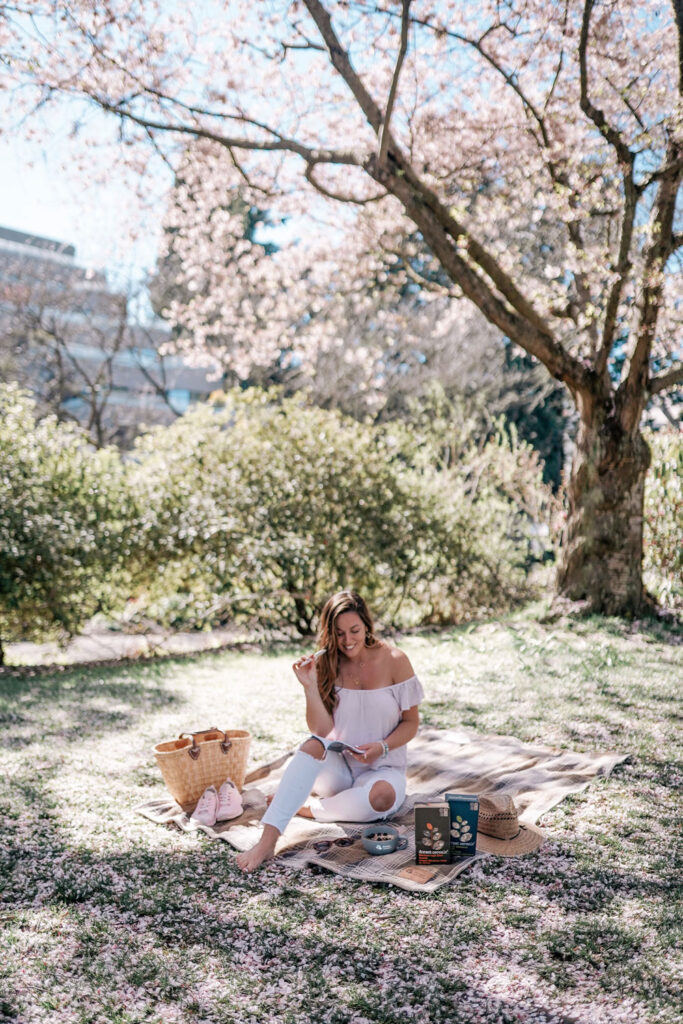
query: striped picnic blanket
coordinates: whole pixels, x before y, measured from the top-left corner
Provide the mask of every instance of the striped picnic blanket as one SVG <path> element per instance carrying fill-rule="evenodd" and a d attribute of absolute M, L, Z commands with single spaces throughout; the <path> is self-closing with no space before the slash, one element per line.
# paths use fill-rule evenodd
<path fill-rule="evenodd" d="M 408 784 L 406 801 L 390 820 L 408 840 L 407 849 L 376 858 L 367 853 L 359 841 L 341 848 L 332 843 L 326 851 L 316 851 L 314 842 L 350 836 L 359 840 L 365 825 L 327 824 L 295 817 L 278 843 L 275 855 L 294 869 L 314 864 L 353 880 L 392 884 L 406 890 L 428 892 L 452 881 L 474 861 L 490 854 L 478 851 L 476 855 L 448 865 L 415 865 L 414 858 L 413 806 L 417 802 L 440 799 L 446 791 L 477 794 L 508 793 L 513 797 L 522 823 L 533 824 L 571 793 L 581 792 L 595 779 L 608 777 L 613 768 L 629 756 L 608 752 L 582 753 L 556 750 L 534 743 L 528 744 L 509 736 L 481 736 L 458 730 L 423 729 L 408 747 Z M 184 831 L 201 831 L 213 838 L 223 840 L 239 851 L 251 848 L 261 833 L 260 819 L 266 807 L 266 797 L 274 792 L 293 750 L 274 761 L 248 774 L 243 792 L 244 810 L 241 817 L 212 826 L 196 826 L 171 798 L 142 803 L 134 809 L 150 820 L 162 824 L 172 824 Z M 542 856 L 542 848 L 534 855 Z"/>

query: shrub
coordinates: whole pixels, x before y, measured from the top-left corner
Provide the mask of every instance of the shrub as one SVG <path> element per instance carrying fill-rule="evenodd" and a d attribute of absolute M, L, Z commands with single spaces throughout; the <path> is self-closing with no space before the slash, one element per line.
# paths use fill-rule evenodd
<path fill-rule="evenodd" d="M 647 438 L 652 452 L 652 463 L 646 480 L 645 495 L 644 549 L 644 581 L 661 604 L 676 610 L 683 609 L 683 435 L 677 431 L 660 431 L 655 433 L 649 433 Z"/>
<path fill-rule="evenodd" d="M 1 386 L 0 391 L 0 615 L 0 641 L 35 640 L 75 633 L 98 611 L 110 611 L 119 606 L 127 590 L 128 564 L 131 553 L 131 524 L 136 518 L 118 452 L 110 450 L 95 451 L 78 427 L 58 423 L 53 416 L 36 423 L 34 401 L 14 386 Z"/>
<path fill-rule="evenodd" d="M 553 558 L 548 524 L 557 504 L 550 487 L 542 482 L 542 467 L 537 454 L 528 443 L 520 441 L 514 427 L 506 429 L 499 423 L 492 437 L 481 443 L 475 443 L 465 421 L 457 426 L 457 436 L 446 437 L 443 428 L 446 424 L 436 425 L 423 442 L 431 453 L 431 463 L 440 467 L 434 476 L 441 488 L 452 524 L 441 539 L 441 557 L 436 561 L 434 574 L 424 581 L 426 621 L 437 623 L 457 622 L 497 612 L 533 595 L 529 574 L 534 565 Z M 459 553 L 448 542 L 454 531 L 462 531 L 464 542 Z"/>
<path fill-rule="evenodd" d="M 164 555 L 150 596 L 149 613 L 173 625 L 240 618 L 309 632 L 320 606 L 333 589 L 350 586 L 361 590 L 386 620 L 407 623 L 464 619 L 507 603 L 524 591 L 530 544 L 520 539 L 519 525 L 526 516 L 513 465 L 529 457 L 526 447 L 499 436 L 481 450 L 471 449 L 465 464 L 436 468 L 436 452 L 422 436 L 400 425 L 378 428 L 314 407 L 307 407 L 300 397 L 277 401 L 273 395 L 254 390 L 226 395 L 221 409 L 197 408 L 169 428 L 159 428 L 138 442 L 135 453 L 139 486 L 146 492 L 145 502 L 155 511 L 148 543 Z M 529 480 L 541 473 L 535 461 Z M 498 535 L 515 527 L 515 536 Z"/>
<path fill-rule="evenodd" d="M 461 621 L 498 610 L 528 595 L 527 575 L 547 503 L 536 456 L 514 436 L 500 432 L 483 446 L 464 440 L 445 463 L 440 431 L 427 432 L 399 424 L 377 427 L 308 405 L 301 397 L 286 399 L 254 389 L 225 395 L 218 406 L 199 406 L 169 427 L 158 427 L 139 440 L 125 463 L 114 449 L 95 451 L 78 429 L 50 418 L 37 422 L 32 402 L 14 387 L 0 390 L 0 637 L 7 641 L 72 635 L 96 612 L 119 614 L 128 598 L 135 597 L 136 614 L 173 628 L 242 621 L 309 634 L 324 600 L 336 588 L 360 589 L 384 622 L 399 625 Z"/>

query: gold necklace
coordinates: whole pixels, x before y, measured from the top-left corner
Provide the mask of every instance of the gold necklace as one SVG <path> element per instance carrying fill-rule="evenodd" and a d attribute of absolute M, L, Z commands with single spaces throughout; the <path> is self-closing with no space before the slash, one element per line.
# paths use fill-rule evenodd
<path fill-rule="evenodd" d="M 343 680 L 349 689 L 352 686 L 357 689 L 362 687 L 362 681 L 358 675 L 348 678 L 343 671 L 342 676 Z M 359 660 L 358 665 L 359 670 L 363 668 L 366 662 Z"/>

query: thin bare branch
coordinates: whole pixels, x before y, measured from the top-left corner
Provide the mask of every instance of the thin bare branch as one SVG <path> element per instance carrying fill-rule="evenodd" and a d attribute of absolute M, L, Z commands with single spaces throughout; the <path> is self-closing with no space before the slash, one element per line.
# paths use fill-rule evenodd
<path fill-rule="evenodd" d="M 380 108 L 368 91 L 359 76 L 353 68 L 349 57 L 332 26 L 330 14 L 319 0 L 304 0 L 304 3 L 317 27 L 328 51 L 332 65 L 350 89 L 367 121 L 375 133 L 379 134 L 383 120 Z"/>
<path fill-rule="evenodd" d="M 546 111 L 554 95 L 564 65 L 565 51 L 563 46 L 559 53 L 557 65 L 553 78 L 544 103 L 544 109 Z M 567 26 L 569 11 L 569 0 L 565 0 L 563 24 L 563 31 L 565 31 Z"/>
<path fill-rule="evenodd" d="M 642 131 L 647 131 L 646 126 L 633 103 L 630 100 L 625 90 L 613 82 L 608 75 L 606 81 L 621 100 L 627 108 Z M 629 84 L 631 87 L 638 79 L 634 79 Z"/>
<path fill-rule="evenodd" d="M 398 89 L 399 78 L 408 47 L 409 11 L 412 0 L 402 0 L 400 44 L 399 51 L 393 75 L 386 109 L 379 135 L 378 162 L 381 167 L 385 164 L 391 135 L 390 125 Z"/>
<path fill-rule="evenodd" d="M 254 151 L 279 152 L 288 152 L 298 155 L 307 163 L 330 163 L 354 166 L 362 166 L 367 157 L 365 153 L 338 150 L 312 149 L 284 136 L 258 122 L 244 119 L 244 124 L 270 132 L 275 138 L 271 141 L 259 141 L 224 135 L 201 126 L 170 121 L 158 121 L 135 114 L 127 109 L 111 103 L 95 95 L 90 96 L 101 108 L 110 112 L 147 130 L 192 136 L 213 141 L 222 146 Z"/>
<path fill-rule="evenodd" d="M 166 367 L 163 358 L 159 356 L 159 369 L 161 376 L 160 382 L 150 371 L 146 365 L 144 359 L 136 355 L 134 358 L 136 367 L 152 389 L 154 393 L 166 405 L 173 415 L 177 417 L 183 414 L 181 411 L 175 408 L 169 396 L 166 375 Z M 148 338 L 150 333 L 145 332 Z"/>
<path fill-rule="evenodd" d="M 450 299 L 461 298 L 461 293 L 452 288 L 448 288 L 438 282 L 429 279 L 420 274 L 412 265 L 404 253 L 399 249 L 395 249 L 387 248 L 387 252 L 397 257 L 401 262 L 401 267 L 409 279 L 423 288 Z"/>
<path fill-rule="evenodd" d="M 609 293 L 605 311 L 601 344 L 595 360 L 596 373 L 601 376 L 607 373 L 609 357 L 613 345 L 617 314 L 627 277 L 632 267 L 630 256 L 639 192 L 634 182 L 633 164 L 624 169 L 623 179 L 624 191 L 619 250 L 614 269 L 616 276 Z"/>

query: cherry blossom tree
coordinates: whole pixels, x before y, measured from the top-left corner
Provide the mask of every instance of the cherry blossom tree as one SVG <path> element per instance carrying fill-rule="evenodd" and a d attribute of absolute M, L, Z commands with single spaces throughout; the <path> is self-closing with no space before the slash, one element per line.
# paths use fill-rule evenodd
<path fill-rule="evenodd" d="M 390 265 L 443 302 L 443 329 L 460 314 L 462 297 L 569 389 L 579 421 L 558 584 L 559 596 L 595 610 L 630 613 L 643 607 L 642 564 L 643 490 L 650 455 L 639 426 L 647 401 L 682 382 L 681 343 L 683 221 L 680 204 L 683 169 L 683 3 L 679 0 L 348 0 L 265 0 L 185 6 L 154 0 L 26 0 L 4 8 L 0 42 L 16 105 L 23 109 L 78 98 L 118 119 L 121 147 L 144 168 L 153 155 L 176 168 L 181 158 L 194 164 L 195 201 L 222 212 L 218 218 L 180 222 L 174 243 L 194 298 L 171 311 L 201 349 L 219 317 L 231 339 L 233 365 L 238 369 L 295 343 L 304 354 L 339 337 L 338 319 L 328 313 L 356 295 L 358 316 Z M 222 197 L 240 185 L 255 204 L 302 223 L 298 244 L 283 245 L 274 260 L 262 261 Z M 401 312 L 388 302 L 381 314 L 390 335 Z M 253 301 L 244 301 L 244 281 L 252 286 Z"/>

